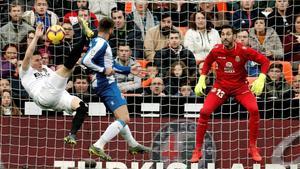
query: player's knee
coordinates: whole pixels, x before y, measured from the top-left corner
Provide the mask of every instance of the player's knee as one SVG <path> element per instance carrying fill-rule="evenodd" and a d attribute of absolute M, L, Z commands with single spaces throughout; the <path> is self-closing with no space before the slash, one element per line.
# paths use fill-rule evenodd
<path fill-rule="evenodd" d="M 128 117 L 127 116 L 124 120 L 125 123 L 128 124 L 130 123 L 130 118 Z"/>
<path fill-rule="evenodd" d="M 121 117 L 118 119 L 122 121 L 126 124 L 129 124 L 130 123 L 130 119 L 129 116 L 127 117 Z"/>

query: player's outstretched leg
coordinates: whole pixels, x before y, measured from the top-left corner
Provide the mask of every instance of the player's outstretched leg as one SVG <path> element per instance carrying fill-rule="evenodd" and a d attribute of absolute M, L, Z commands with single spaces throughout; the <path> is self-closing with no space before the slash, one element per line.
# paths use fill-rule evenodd
<path fill-rule="evenodd" d="M 132 135 L 132 134 L 129 127 L 128 126 L 127 124 L 120 132 L 120 135 L 128 142 L 129 146 L 129 153 L 133 155 L 146 153 L 151 152 L 151 148 L 149 147 L 144 146 L 140 144 L 136 141 Z"/>
<path fill-rule="evenodd" d="M 105 154 L 104 150 L 104 146 L 112 139 L 119 134 L 119 132 L 123 129 L 126 124 L 123 120 L 119 119 L 116 120 L 108 126 L 104 133 L 101 135 L 100 139 L 97 140 L 97 142 L 90 146 L 89 151 L 89 152 L 91 155 L 95 155 L 101 158 L 101 159 L 106 160 L 111 159 L 109 155 Z"/>
<path fill-rule="evenodd" d="M 88 108 L 84 102 L 80 101 L 79 104 L 79 106 L 76 106 L 76 114 L 73 119 L 72 122 L 72 127 L 70 132 L 69 135 L 64 138 L 64 142 L 67 144 L 76 145 L 77 141 L 76 140 L 76 134 L 77 132 L 81 127 L 83 123 L 86 116 L 87 116 Z M 76 99 L 73 99 L 74 104 L 78 103 L 79 98 L 74 98 Z"/>

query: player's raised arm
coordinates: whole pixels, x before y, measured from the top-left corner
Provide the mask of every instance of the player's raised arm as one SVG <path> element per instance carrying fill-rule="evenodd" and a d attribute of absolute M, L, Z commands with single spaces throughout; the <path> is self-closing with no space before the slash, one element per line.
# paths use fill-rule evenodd
<path fill-rule="evenodd" d="M 22 63 L 22 70 L 25 71 L 29 68 L 30 62 L 31 57 L 32 57 L 36 47 L 38 40 L 42 35 L 43 37 L 43 24 L 39 24 L 36 29 L 34 38 L 33 39 L 29 45 L 26 51 L 25 56 Z"/>

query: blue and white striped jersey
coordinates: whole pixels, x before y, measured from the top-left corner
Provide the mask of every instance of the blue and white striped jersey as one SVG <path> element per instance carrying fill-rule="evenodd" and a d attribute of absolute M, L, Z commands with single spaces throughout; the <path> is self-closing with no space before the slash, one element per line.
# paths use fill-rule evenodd
<path fill-rule="evenodd" d="M 125 74 L 129 74 L 130 72 L 130 67 L 120 65 L 115 63 L 113 58 L 112 51 L 110 46 L 106 40 L 100 37 L 95 37 L 97 38 L 92 39 L 89 45 L 89 48 L 87 52 L 83 58 L 82 57 L 81 63 L 90 69 L 91 69 L 96 72 L 96 83 L 94 80 L 93 85 L 93 87 L 97 87 L 100 86 L 105 83 L 112 84 L 110 83 L 115 82 L 115 78 L 113 75 L 109 76 L 105 75 L 106 68 L 110 67 L 114 69 L 116 73 Z"/>

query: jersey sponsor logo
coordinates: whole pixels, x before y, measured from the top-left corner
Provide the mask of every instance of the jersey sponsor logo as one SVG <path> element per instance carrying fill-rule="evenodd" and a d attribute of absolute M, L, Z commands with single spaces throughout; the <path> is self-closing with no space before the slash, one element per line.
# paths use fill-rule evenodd
<path fill-rule="evenodd" d="M 241 60 L 239 56 L 236 56 L 235 59 L 236 62 L 240 62 Z"/>
<path fill-rule="evenodd" d="M 227 73 L 235 73 L 235 71 L 233 67 L 233 64 L 230 62 L 226 62 L 224 69 L 224 72 Z"/>
<path fill-rule="evenodd" d="M 43 68 L 41 72 L 38 72 L 34 73 L 34 75 L 36 79 L 40 79 L 44 77 L 49 77 L 50 75 L 50 73 L 48 73 L 47 69 Z"/>
<path fill-rule="evenodd" d="M 187 164 L 192 155 L 193 150 L 195 146 L 195 141 L 196 125 L 195 121 L 180 120 L 176 120 L 168 123 L 161 127 L 159 131 L 156 132 L 152 144 L 153 152 L 152 150 L 151 159 L 155 162 L 164 162 L 164 168 L 167 168 L 168 165 L 175 162 L 181 162 Z M 205 139 L 203 147 L 203 158 L 199 162 L 199 168 L 205 168 L 206 164 L 215 162 L 216 156 L 216 147 L 211 135 L 208 131 L 205 135 Z"/>

